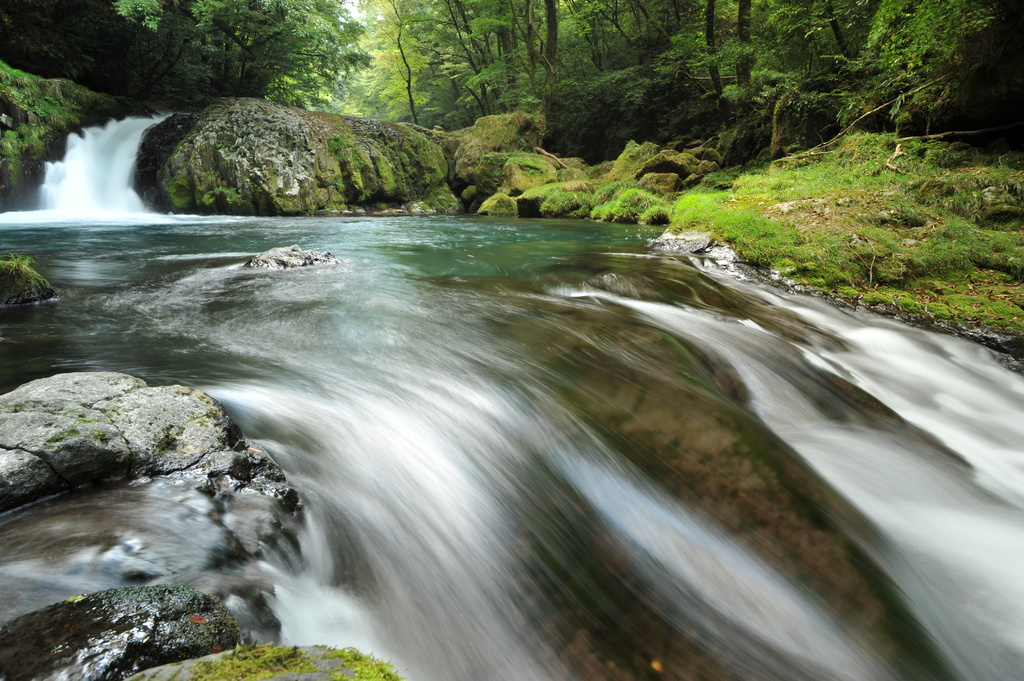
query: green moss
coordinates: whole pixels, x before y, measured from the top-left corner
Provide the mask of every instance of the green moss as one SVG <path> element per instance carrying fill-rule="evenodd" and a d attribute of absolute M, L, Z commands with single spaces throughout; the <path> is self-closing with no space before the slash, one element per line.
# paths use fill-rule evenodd
<path fill-rule="evenodd" d="M 647 191 L 637 188 L 630 188 L 614 195 L 612 199 L 595 207 L 591 213 L 591 217 L 602 221 L 635 224 L 654 219 L 658 221 L 654 224 L 664 224 L 668 223 L 669 204 L 659 197 Z"/>
<path fill-rule="evenodd" d="M 329 652 L 325 655 L 325 659 L 336 659 L 341 661 L 353 674 L 354 681 L 402 681 L 402 679 L 390 664 L 364 654 L 353 648 L 348 648 Z M 347 681 L 348 676 L 334 673 L 333 678 L 337 681 Z"/>
<path fill-rule="evenodd" d="M 48 438 L 46 442 L 48 444 L 53 444 L 72 437 L 78 436 L 81 432 L 78 430 L 73 428 L 61 431 Z"/>
<path fill-rule="evenodd" d="M 259 681 L 283 674 L 309 674 L 318 672 L 319 668 L 313 663 L 314 659 L 298 648 L 266 644 L 261 646 L 241 647 L 215 661 L 207 660 L 195 663 L 189 671 L 192 681 Z M 338 660 L 352 673 L 351 677 L 342 671 L 330 675 L 336 681 L 403 681 L 391 665 L 353 649 L 329 650 L 320 658 Z"/>
<path fill-rule="evenodd" d="M 501 182 L 500 191 L 511 196 L 517 196 L 535 187 L 555 182 L 557 177 L 555 168 L 551 161 L 537 154 L 519 154 L 510 154 L 504 164 L 501 171 Z"/>
<path fill-rule="evenodd" d="M 21 292 L 30 292 L 50 285 L 34 268 L 35 260 L 29 256 L 11 253 L 0 257 L 0 291 Z"/>
<path fill-rule="evenodd" d="M 627 144 L 624 150 L 614 162 L 612 167 L 605 177 L 606 180 L 613 182 L 633 178 L 643 165 L 651 158 L 660 152 L 660 148 L 655 144 L 650 142 L 639 144 L 631 140 Z"/>
<path fill-rule="evenodd" d="M 190 670 L 193 681 L 260 681 L 283 673 L 313 673 L 318 671 L 305 654 L 297 648 L 267 644 L 262 646 L 243 647 L 217 661 L 202 661 L 195 664 Z"/>
<path fill-rule="evenodd" d="M 487 199 L 479 208 L 478 213 L 482 215 L 494 215 L 513 216 L 518 214 L 517 204 L 516 200 L 503 193 L 497 193 Z"/>
<path fill-rule="evenodd" d="M 996 223 L 993 216 L 1011 215 L 1024 196 L 1024 156 L 985 157 L 979 150 L 970 150 L 969 165 L 963 165 L 967 152 L 916 141 L 901 144 L 899 156 L 891 136 L 868 134 L 848 136 L 830 153 L 781 160 L 762 172 L 740 174 L 726 191 L 692 190 L 678 199 L 671 211 L 672 230 L 703 229 L 735 247 L 746 260 L 775 269 L 802 282 L 872 305 L 895 307 L 909 314 L 964 321 L 971 320 L 1024 331 L 1024 295 L 1020 281 L 1024 275 L 1024 237 L 1013 221 Z"/>

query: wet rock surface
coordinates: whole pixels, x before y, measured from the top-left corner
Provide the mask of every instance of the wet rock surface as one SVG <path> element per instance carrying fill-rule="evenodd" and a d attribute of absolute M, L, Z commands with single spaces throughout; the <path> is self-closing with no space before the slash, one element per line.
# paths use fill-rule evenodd
<path fill-rule="evenodd" d="M 141 670 L 235 647 L 241 639 L 238 624 L 219 599 L 185 587 L 163 586 L 137 586 L 111 589 L 83 596 L 79 595 L 16 619 L 0 629 L 0 676 L 7 681 L 25 681 L 42 678 L 76 679 L 82 681 L 114 681 L 126 678 Z"/>
<path fill-rule="evenodd" d="M 254 257 L 245 263 L 245 267 L 267 269 L 284 269 L 321 264 L 336 264 L 342 261 L 329 252 L 310 250 L 303 250 L 298 244 L 285 247 L 278 247 L 270 249 Z"/>
<path fill-rule="evenodd" d="M 159 171 L 169 158 L 178 144 L 192 130 L 199 118 L 199 114 L 191 113 L 175 113 L 145 131 L 136 159 L 136 191 L 150 210 L 161 212 L 169 212 L 173 210 L 173 206 L 166 195 L 159 190 Z"/>
<path fill-rule="evenodd" d="M 265 597 L 273 590 L 257 563 L 283 541 L 292 541 L 302 518 L 297 492 L 286 484 L 283 473 L 265 451 L 246 441 L 220 405 L 206 394 L 183 386 L 150 387 L 138 378 L 116 372 L 61 374 L 28 383 L 0 397 L 0 512 L 0 571 L 0 623 L 78 593 L 134 584 L 169 584 L 192 587 L 223 597 L 241 622 L 247 642 L 274 639 L 279 625 L 269 610 Z"/>

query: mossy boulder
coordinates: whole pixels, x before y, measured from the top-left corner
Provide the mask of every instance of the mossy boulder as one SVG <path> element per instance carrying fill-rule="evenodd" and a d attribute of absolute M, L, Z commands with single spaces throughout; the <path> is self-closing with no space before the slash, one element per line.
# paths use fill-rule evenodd
<path fill-rule="evenodd" d="M 56 297 L 56 292 L 42 276 L 33 267 L 34 261 L 31 257 L 14 254 L 10 254 L 0 258 L 0 306 L 28 304 L 45 301 Z"/>
<path fill-rule="evenodd" d="M 537 154 L 514 154 L 507 159 L 501 171 L 501 182 L 500 191 L 512 197 L 519 196 L 529 189 L 557 181 L 557 166 L 552 160 Z"/>
<path fill-rule="evenodd" d="M 240 641 L 239 625 L 220 600 L 187 587 L 158 585 L 123 587 L 70 598 L 39 611 L 21 616 L 0 629 L 0 669 L 9 681 L 45 678 L 70 678 L 94 681 L 119 681 L 145 669 L 234 648 Z"/>
<path fill-rule="evenodd" d="M 594 205 L 593 193 L 594 189 L 592 183 L 585 181 L 573 181 L 548 184 L 531 189 L 516 199 L 520 217 L 570 218 L 588 218 Z"/>
<path fill-rule="evenodd" d="M 296 647 L 261 645 L 237 649 L 151 669 L 132 677 L 132 681 L 344 681 L 351 679 L 359 681 L 398 681 L 402 679 L 390 664 L 353 649 L 334 649 L 320 646 Z"/>
<path fill-rule="evenodd" d="M 304 214 L 366 205 L 397 207 L 416 202 L 440 211 L 454 211 L 458 202 L 447 186 L 448 162 L 440 141 L 410 126 L 319 112 L 308 112 L 261 100 L 240 98 L 219 100 L 207 108 L 161 168 L 158 180 L 162 196 L 178 212 L 221 213 L 243 215 Z"/>
<path fill-rule="evenodd" d="M 517 203 L 515 199 L 503 193 L 497 193 L 490 197 L 481 204 L 477 212 L 481 215 L 490 215 L 513 216 L 518 214 Z"/>
<path fill-rule="evenodd" d="M 437 135 L 445 141 L 448 151 L 454 160 L 456 181 L 468 185 L 477 185 L 481 193 L 487 196 L 494 193 L 501 181 L 500 174 L 508 157 L 502 155 L 517 153 L 532 153 L 542 140 L 544 131 L 543 123 L 533 115 L 520 111 L 513 113 L 481 117 L 470 127 L 446 133 L 438 131 Z"/>
<path fill-rule="evenodd" d="M 687 150 L 692 155 L 699 160 L 703 161 L 705 160 L 714 162 L 721 165 L 723 161 L 723 157 L 719 151 L 713 147 L 699 147 Z"/>
<path fill-rule="evenodd" d="M 700 162 L 692 155 L 687 153 L 671 151 L 661 151 L 646 160 L 633 176 L 638 180 L 650 173 L 672 173 L 684 178 L 692 174 L 699 174 Z"/>
<path fill-rule="evenodd" d="M 643 176 L 639 181 L 639 187 L 653 193 L 662 194 L 669 194 L 677 192 L 681 187 L 682 181 L 679 175 L 675 173 L 650 173 Z"/>
<path fill-rule="evenodd" d="M 634 178 L 647 161 L 659 153 L 659 146 L 650 142 L 639 144 L 631 140 L 627 144 L 622 153 L 617 157 L 609 171 L 604 175 L 604 179 L 611 182 Z"/>
<path fill-rule="evenodd" d="M 604 221 L 631 224 L 665 224 L 669 222 L 671 207 L 665 200 L 643 189 L 637 188 L 631 188 L 618 193 L 610 200 L 600 204 L 594 208 L 591 214 L 591 218 Z"/>
<path fill-rule="evenodd" d="M 88 126 L 100 124 L 111 118 L 145 114 L 143 107 L 130 99 L 97 93 L 65 79 L 46 79 L 15 69 L 0 60 L 0 113 L 4 116 L 0 131 L 0 211 L 20 209 L 35 209 L 37 198 L 37 189 L 44 177 L 44 162 L 60 159 L 63 154 L 67 135 Z"/>

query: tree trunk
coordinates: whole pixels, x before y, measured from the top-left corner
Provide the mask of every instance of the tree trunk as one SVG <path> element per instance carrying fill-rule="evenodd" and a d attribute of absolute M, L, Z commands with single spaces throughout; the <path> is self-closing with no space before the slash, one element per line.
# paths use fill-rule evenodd
<path fill-rule="evenodd" d="M 737 83 L 741 86 L 749 85 L 751 73 L 752 56 L 749 52 L 751 21 L 751 0 L 739 0 L 738 5 L 737 36 L 740 43 L 742 52 L 737 63 Z"/>
<path fill-rule="evenodd" d="M 841 54 L 847 60 L 852 59 L 852 55 L 842 32 L 842 29 L 837 17 L 832 0 L 825 0 L 825 6 L 829 19 L 829 23 Z"/>
<path fill-rule="evenodd" d="M 709 57 L 709 73 L 716 93 L 718 97 L 720 113 L 723 109 L 724 101 L 722 97 L 723 93 L 723 83 L 717 63 L 717 47 L 715 35 L 715 12 L 716 0 L 707 0 L 706 9 L 705 36 Z"/>

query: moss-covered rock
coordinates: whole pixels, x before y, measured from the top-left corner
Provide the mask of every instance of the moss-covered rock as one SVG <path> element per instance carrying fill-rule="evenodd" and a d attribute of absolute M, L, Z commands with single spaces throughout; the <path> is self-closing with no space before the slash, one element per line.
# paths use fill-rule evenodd
<path fill-rule="evenodd" d="M 673 173 L 682 178 L 687 177 L 692 174 L 702 174 L 699 172 L 700 162 L 692 154 L 672 151 L 662 151 L 647 159 L 636 172 L 634 177 L 638 180 L 650 173 Z"/>
<path fill-rule="evenodd" d="M 482 193 L 488 196 L 494 193 L 500 183 L 500 173 L 506 159 L 492 156 L 494 154 L 531 153 L 540 144 L 544 130 L 540 120 L 522 111 L 505 114 L 481 117 L 470 127 L 448 133 L 437 133 L 447 144 L 448 151 L 455 161 L 455 177 L 467 185 L 478 185 Z M 493 177 L 496 169 L 499 177 Z"/>
<path fill-rule="evenodd" d="M 6 679 L 75 678 L 97 681 L 119 681 L 145 669 L 233 648 L 238 645 L 240 637 L 238 624 L 220 600 L 187 587 L 173 586 L 136 586 L 118 588 L 75 597 L 13 620 L 0 630 L 0 669 Z"/>
<path fill-rule="evenodd" d="M 298 681 L 398 681 L 402 679 L 390 664 L 353 649 L 334 649 L 320 646 L 306 647 L 293 647 L 262 645 L 237 649 L 192 660 L 151 669 L 132 677 L 132 681 L 262 681 L 267 680 Z"/>
<path fill-rule="evenodd" d="M 668 224 L 670 216 L 671 205 L 659 197 L 645 190 L 638 188 L 630 188 L 615 194 L 613 198 L 595 207 L 591 213 L 591 218 L 603 221 L 632 224 Z"/>
<path fill-rule="evenodd" d="M 0 306 L 27 304 L 48 300 L 55 297 L 56 293 L 46 280 L 33 267 L 34 261 L 31 257 L 15 254 L 0 257 Z"/>
<path fill-rule="evenodd" d="M 512 197 L 519 196 L 529 189 L 557 181 L 556 164 L 546 157 L 536 154 L 514 154 L 507 159 L 501 171 L 501 182 L 500 191 Z"/>
<path fill-rule="evenodd" d="M 669 194 L 677 192 L 681 187 L 682 181 L 679 175 L 675 173 L 648 173 L 639 180 L 639 187 L 653 193 L 662 194 Z"/>
<path fill-rule="evenodd" d="M 605 180 L 612 182 L 635 178 L 638 172 L 650 158 L 659 153 L 659 146 L 650 142 L 639 144 L 631 140 L 627 144 L 622 153 L 616 158 L 610 170 L 603 176 Z M 601 167 L 596 165 L 595 171 Z"/>
<path fill-rule="evenodd" d="M 573 218 L 588 218 L 594 205 L 593 195 L 594 187 L 589 181 L 572 181 L 549 184 L 530 189 L 517 199 L 520 217 Z"/>
<path fill-rule="evenodd" d="M 68 134 L 110 119 L 146 113 L 141 105 L 129 99 L 100 94 L 64 79 L 44 79 L 13 68 L 0 61 L 0 148 L 0 210 L 25 209 L 35 208 L 36 190 L 44 175 L 44 162 L 60 159 L 64 151 L 64 140 Z"/>
<path fill-rule="evenodd" d="M 490 215 L 513 216 L 518 214 L 517 201 L 504 193 L 497 193 L 490 197 L 481 204 L 477 212 L 481 215 Z"/>
<path fill-rule="evenodd" d="M 438 211 L 454 211 L 458 202 L 447 186 L 448 160 L 439 141 L 410 126 L 319 112 L 307 112 L 256 99 L 222 99 L 207 108 L 187 136 L 178 145 L 159 173 L 159 186 L 166 201 L 178 212 L 221 213 L 244 215 L 296 214 L 345 209 L 356 204 L 395 207 L 418 201 Z"/>

